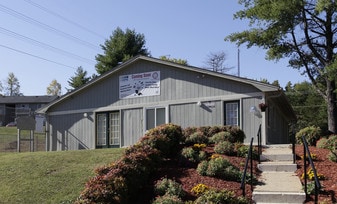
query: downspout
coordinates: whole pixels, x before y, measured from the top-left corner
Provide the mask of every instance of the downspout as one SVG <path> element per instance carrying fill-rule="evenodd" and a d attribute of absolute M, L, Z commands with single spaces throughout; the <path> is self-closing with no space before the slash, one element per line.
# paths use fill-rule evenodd
<path fill-rule="evenodd" d="M 261 111 L 262 118 L 261 119 L 261 131 L 262 145 L 267 145 L 268 136 L 267 123 L 268 122 L 267 119 L 268 118 L 265 110 L 264 112 Z M 261 100 L 263 104 L 266 100 L 266 96 L 264 92 Z"/>
<path fill-rule="evenodd" d="M 50 145 L 49 147 L 50 141 L 50 131 L 49 122 L 49 118 L 48 114 L 45 114 L 45 137 L 46 137 L 45 140 L 46 140 L 45 143 L 45 148 L 47 152 L 50 151 Z"/>

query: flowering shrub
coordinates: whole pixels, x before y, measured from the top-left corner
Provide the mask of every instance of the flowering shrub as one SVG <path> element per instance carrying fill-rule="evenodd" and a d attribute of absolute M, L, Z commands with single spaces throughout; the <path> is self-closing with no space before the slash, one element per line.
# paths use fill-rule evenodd
<path fill-rule="evenodd" d="M 180 150 L 180 144 L 183 140 L 183 135 L 181 127 L 170 123 L 168 124 L 164 124 L 156 127 L 148 131 L 145 135 L 140 141 L 140 143 L 143 143 L 148 144 L 154 148 L 155 148 L 161 151 L 163 155 L 163 157 L 170 158 L 175 157 Z"/>
<path fill-rule="evenodd" d="M 158 160 L 159 151 L 147 145 L 136 145 L 126 150 L 124 156 L 122 156 L 120 160 L 105 167 L 96 169 L 97 175 L 86 183 L 86 187 L 82 192 L 79 198 L 76 202 L 79 203 L 127 203 L 129 198 L 135 197 L 139 191 L 148 181 L 150 176 L 154 171 L 159 163 Z"/>
<path fill-rule="evenodd" d="M 193 147 L 193 149 L 197 151 L 201 150 L 207 146 L 206 144 L 194 144 Z"/>
<path fill-rule="evenodd" d="M 152 204 L 184 204 L 184 202 L 179 197 L 175 195 L 165 194 L 166 195 L 156 197 L 154 201 L 153 200 Z"/>
<path fill-rule="evenodd" d="M 155 184 L 155 191 L 157 195 L 162 196 L 166 194 L 173 195 L 180 197 L 184 196 L 185 193 L 182 188 L 182 185 L 171 179 L 165 178 L 160 179 L 162 180 L 158 180 Z"/>
<path fill-rule="evenodd" d="M 317 160 L 317 155 L 313 153 L 310 153 L 310 155 L 313 161 L 314 159 L 314 161 Z M 304 155 L 302 155 L 299 157 L 303 160 L 304 159 Z M 307 154 L 306 157 L 307 161 L 309 157 L 308 156 Z"/>
<path fill-rule="evenodd" d="M 189 127 L 184 129 L 184 136 L 187 142 L 190 142 L 188 138 L 192 135 L 197 132 L 202 135 L 206 137 L 206 138 L 210 138 L 214 135 L 220 132 L 229 132 L 230 134 L 230 138 L 229 136 L 228 140 L 233 143 L 238 142 L 244 143 L 245 136 L 244 132 L 238 127 L 234 126 L 203 126 L 201 127 Z M 192 142 L 195 143 L 207 143 L 205 142 Z"/>
<path fill-rule="evenodd" d="M 247 204 L 249 203 L 248 199 L 245 198 L 241 196 L 240 197 L 236 197 L 235 193 L 231 191 L 225 190 L 209 190 L 199 196 L 197 199 L 194 203 L 195 204 L 216 203 L 227 204 L 234 204 L 232 203 L 239 204 Z"/>
<path fill-rule="evenodd" d="M 197 171 L 200 175 L 205 176 L 210 176 L 232 181 L 239 181 L 241 176 L 241 173 L 239 169 L 233 165 L 226 159 L 222 157 L 217 157 L 219 158 L 212 159 L 209 161 L 203 161 L 198 164 Z"/>
<path fill-rule="evenodd" d="M 307 141 L 308 145 L 313 146 L 315 146 L 318 139 L 320 138 L 321 134 L 321 129 L 318 127 L 314 126 L 311 126 L 304 128 L 300 130 L 300 131 L 296 133 L 295 137 L 298 144 L 302 144 L 302 136 L 304 135 Z"/>
<path fill-rule="evenodd" d="M 235 154 L 234 147 L 234 146 L 231 142 L 227 141 L 222 141 L 215 145 L 214 150 L 216 153 L 221 154 L 229 155 L 230 156 Z"/>
<path fill-rule="evenodd" d="M 202 195 L 203 194 L 210 189 L 207 185 L 203 184 L 198 184 L 192 188 L 191 191 L 192 193 L 198 196 Z"/>
<path fill-rule="evenodd" d="M 331 151 L 330 152 L 328 155 L 328 158 L 330 161 L 337 162 L 337 151 L 335 150 Z"/>
<path fill-rule="evenodd" d="M 327 149 L 328 148 L 327 141 L 328 143 L 328 138 L 323 137 L 319 139 L 316 144 L 316 147 L 319 148 Z"/>
<path fill-rule="evenodd" d="M 216 154 L 212 154 L 210 158 L 211 159 L 215 159 L 223 156 L 220 154 L 214 153 Z"/>
<path fill-rule="evenodd" d="M 209 139 L 211 143 L 213 143 L 217 144 L 224 141 L 228 141 L 231 136 L 229 132 L 225 131 L 220 131 L 222 132 L 219 132 L 215 134 Z"/>
<path fill-rule="evenodd" d="M 186 160 L 185 159 L 190 162 L 195 163 L 199 162 L 203 160 L 207 159 L 207 155 L 206 152 L 197 150 L 195 148 L 191 147 L 186 147 L 182 149 L 181 154 L 182 160 Z"/>
<path fill-rule="evenodd" d="M 238 157 L 247 157 L 249 149 L 249 146 L 245 145 L 241 143 L 236 143 L 235 146 L 236 152 Z M 252 151 L 252 155 L 251 155 L 254 160 L 257 160 L 259 156 L 258 153 L 257 148 L 255 147 L 253 147 Z"/>
<path fill-rule="evenodd" d="M 314 173 L 313 169 L 309 169 L 307 172 L 307 178 L 310 180 L 314 180 Z M 320 174 L 316 171 L 317 176 L 319 180 L 324 180 L 325 178 L 323 174 Z M 304 172 L 301 176 L 301 177 L 303 180 L 305 176 Z"/>
<path fill-rule="evenodd" d="M 206 144 L 208 143 L 208 139 L 206 135 L 202 132 L 201 131 L 197 131 L 186 137 L 185 142 L 188 145 L 192 145 L 198 143 L 202 143 Z"/>

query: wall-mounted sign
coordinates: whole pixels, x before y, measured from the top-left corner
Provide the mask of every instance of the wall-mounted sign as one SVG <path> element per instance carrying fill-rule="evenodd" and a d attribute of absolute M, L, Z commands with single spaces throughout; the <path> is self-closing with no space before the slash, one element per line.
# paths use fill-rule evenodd
<path fill-rule="evenodd" d="M 123 75 L 119 76 L 119 98 L 121 99 L 139 97 L 147 96 L 160 95 L 160 71 L 155 71 L 151 72 L 147 72 L 134 74 L 127 75 Z"/>

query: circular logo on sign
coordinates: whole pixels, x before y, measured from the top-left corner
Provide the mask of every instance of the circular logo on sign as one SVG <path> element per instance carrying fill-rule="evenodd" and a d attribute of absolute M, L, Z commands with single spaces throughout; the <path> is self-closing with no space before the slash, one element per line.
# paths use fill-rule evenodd
<path fill-rule="evenodd" d="M 153 79 L 157 79 L 158 78 L 158 74 L 159 73 L 155 72 L 152 74 Z"/>

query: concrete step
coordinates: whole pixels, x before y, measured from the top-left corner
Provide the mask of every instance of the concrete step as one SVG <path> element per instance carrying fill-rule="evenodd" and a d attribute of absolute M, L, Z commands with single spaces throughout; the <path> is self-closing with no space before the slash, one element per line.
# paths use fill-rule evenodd
<path fill-rule="evenodd" d="M 261 156 L 260 154 L 260 160 L 263 161 L 291 161 L 293 160 L 293 156 L 291 146 L 287 145 L 271 145 L 269 146 L 265 146 L 263 151 L 262 154 Z"/>
<path fill-rule="evenodd" d="M 261 154 L 263 155 L 260 155 L 260 160 L 263 161 L 292 161 L 293 159 L 293 154 L 267 154 L 269 155 L 265 154 Z"/>
<path fill-rule="evenodd" d="M 293 164 L 292 162 L 288 161 L 277 161 L 275 162 L 262 162 L 257 166 L 260 171 L 265 172 L 295 172 L 297 169 L 297 164 Z"/>
<path fill-rule="evenodd" d="M 295 173 L 291 172 L 262 172 L 259 182 L 260 184 L 256 186 L 253 192 L 253 198 L 254 202 L 259 204 L 266 203 L 304 203 L 306 197 L 303 188 L 302 190 L 302 185 L 298 177 Z"/>

